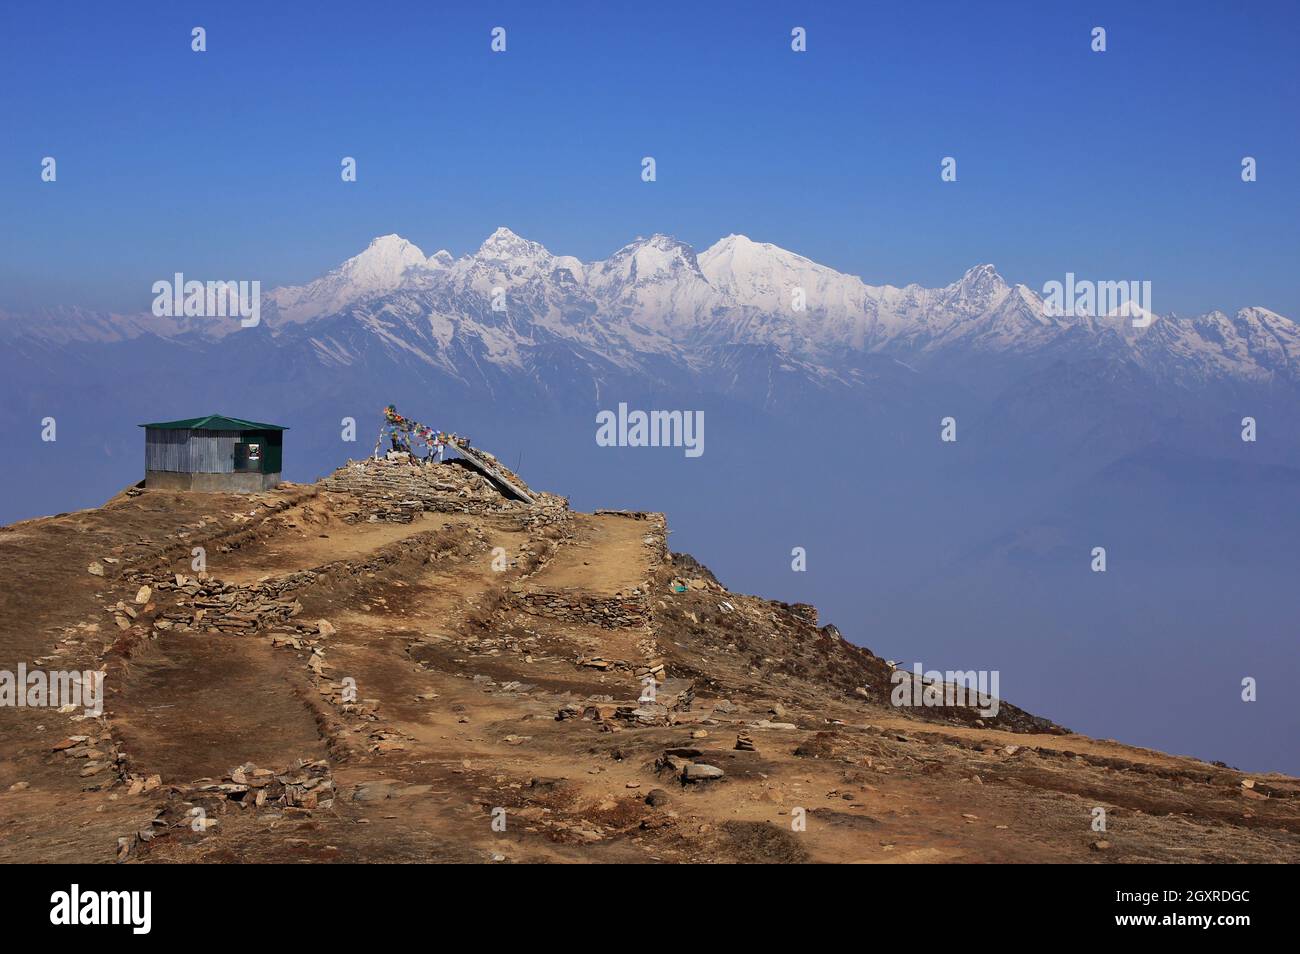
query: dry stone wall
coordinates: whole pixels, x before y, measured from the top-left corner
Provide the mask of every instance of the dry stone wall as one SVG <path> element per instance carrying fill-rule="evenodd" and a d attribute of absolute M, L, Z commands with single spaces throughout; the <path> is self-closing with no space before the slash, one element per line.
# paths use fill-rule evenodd
<path fill-rule="evenodd" d="M 348 462 L 321 483 L 323 491 L 350 495 L 357 501 L 357 508 L 343 517 L 349 522 L 366 521 L 409 523 L 421 512 L 485 514 L 502 512 L 530 516 L 534 521 L 558 507 L 567 509 L 567 500 L 548 494 L 540 494 L 538 504 L 530 505 L 504 497 L 490 480 L 469 468 L 453 462 L 426 462 L 403 454 L 392 457 Z"/>
<path fill-rule="evenodd" d="M 647 626 L 651 617 L 649 599 L 654 578 L 668 557 L 666 542 L 666 523 L 663 514 L 635 511 L 596 510 L 596 515 L 613 516 L 645 522 L 644 546 L 646 550 L 648 567 L 646 577 L 628 593 L 609 596 L 597 596 L 557 590 L 538 589 L 526 584 L 517 586 L 512 594 L 517 605 L 527 613 L 578 624 L 594 625 L 609 629 Z"/>

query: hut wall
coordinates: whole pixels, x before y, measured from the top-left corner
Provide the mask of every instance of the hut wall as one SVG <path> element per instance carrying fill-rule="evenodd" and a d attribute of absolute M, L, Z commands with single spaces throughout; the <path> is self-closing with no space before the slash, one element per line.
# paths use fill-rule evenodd
<path fill-rule="evenodd" d="M 237 431 L 179 430 L 151 429 L 146 431 L 146 471 L 163 472 L 228 474 L 234 472 L 234 447 L 242 437 Z"/>

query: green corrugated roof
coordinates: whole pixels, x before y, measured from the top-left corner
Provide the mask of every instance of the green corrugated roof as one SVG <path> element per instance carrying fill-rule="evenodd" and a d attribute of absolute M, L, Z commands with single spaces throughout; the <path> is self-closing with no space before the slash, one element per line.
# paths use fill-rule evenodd
<path fill-rule="evenodd" d="M 278 425 L 262 423 L 213 414 L 203 417 L 165 422 L 158 422 L 137 425 L 150 429 L 176 429 L 234 431 L 281 431 L 289 429 Z"/>

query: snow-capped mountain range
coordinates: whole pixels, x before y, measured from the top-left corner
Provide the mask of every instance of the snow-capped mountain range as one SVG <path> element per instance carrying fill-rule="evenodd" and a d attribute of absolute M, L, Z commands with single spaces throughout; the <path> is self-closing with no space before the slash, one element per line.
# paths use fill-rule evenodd
<path fill-rule="evenodd" d="M 759 345 L 833 372 L 851 354 L 887 353 L 910 363 L 956 351 L 1019 354 L 1077 349 L 1112 350 L 1143 366 L 1188 382 L 1207 377 L 1300 380 L 1300 325 L 1265 308 L 1243 308 L 1232 317 L 1217 311 L 1191 319 L 1158 315 L 1146 329 L 1122 317 L 1047 317 L 1041 296 L 1023 284 L 1009 285 L 990 264 L 975 266 L 953 284 L 940 288 L 874 286 L 773 245 L 730 234 L 698 255 L 691 247 L 664 234 L 636 240 L 602 261 L 583 263 L 500 228 L 474 253 L 455 259 L 444 250 L 430 256 L 395 234 L 374 239 L 367 249 L 311 283 L 272 291 L 267 317 L 273 332 L 346 311 L 382 337 L 390 337 L 400 324 L 416 326 L 444 346 L 453 338 L 476 339 L 489 360 L 515 365 L 530 346 L 551 338 L 596 351 L 620 365 L 635 363 L 638 354 L 655 353 L 695 364 L 698 349 Z M 320 352 L 331 360 L 347 360 L 323 339 Z M 439 365 L 437 352 L 418 347 L 412 354 Z M 806 307 L 793 307 L 800 292 Z"/>
<path fill-rule="evenodd" d="M 144 335 L 200 340 L 269 333 L 278 344 L 304 344 L 323 366 L 348 365 L 376 347 L 396 358 L 460 377 L 467 361 L 508 374 L 554 359 L 557 348 L 590 366 L 601 364 L 628 372 L 670 366 L 691 374 L 712 374 L 743 352 L 813 380 L 852 383 L 856 369 L 874 356 L 892 359 L 910 367 L 983 357 L 1005 359 L 1099 355 L 1130 363 L 1159 379 L 1191 386 L 1204 381 L 1300 384 L 1300 325 L 1260 306 L 1243 308 L 1232 316 L 1217 311 L 1193 318 L 1154 315 L 1148 327 L 1136 327 L 1127 317 L 1053 316 L 1033 289 L 1007 283 L 990 264 L 978 265 L 947 287 L 870 285 L 777 246 L 730 234 L 701 253 L 665 234 L 636 240 L 602 261 L 582 263 L 499 227 L 474 253 L 455 258 L 445 250 L 429 255 L 397 234 L 377 237 L 365 250 L 306 285 L 277 288 L 262 295 L 262 328 L 242 329 L 236 320 L 100 314 L 66 309 L 33 322 L 9 317 L 0 327 L 56 341 L 112 341 Z"/>

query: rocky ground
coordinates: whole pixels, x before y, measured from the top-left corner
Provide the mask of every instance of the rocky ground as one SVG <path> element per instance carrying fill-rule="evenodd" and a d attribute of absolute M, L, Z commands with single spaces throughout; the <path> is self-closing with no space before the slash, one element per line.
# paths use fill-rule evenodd
<path fill-rule="evenodd" d="M 100 508 L 0 528 L 0 668 L 101 671 L 106 698 L 99 716 L 78 707 L 0 707 L 0 861 L 439 861 L 1294 862 L 1300 860 L 1300 783 L 1076 735 L 1005 703 L 991 720 L 968 708 L 898 709 L 889 704 L 891 665 L 819 623 L 815 609 L 730 592 L 691 557 L 669 552 L 661 514 L 572 511 L 558 496 L 536 493 L 533 505 L 506 499 L 469 467 L 384 460 L 349 464 L 321 483 L 246 496 L 129 490 Z M 1105 809 L 1106 831 L 1093 830 L 1096 809 Z"/>

